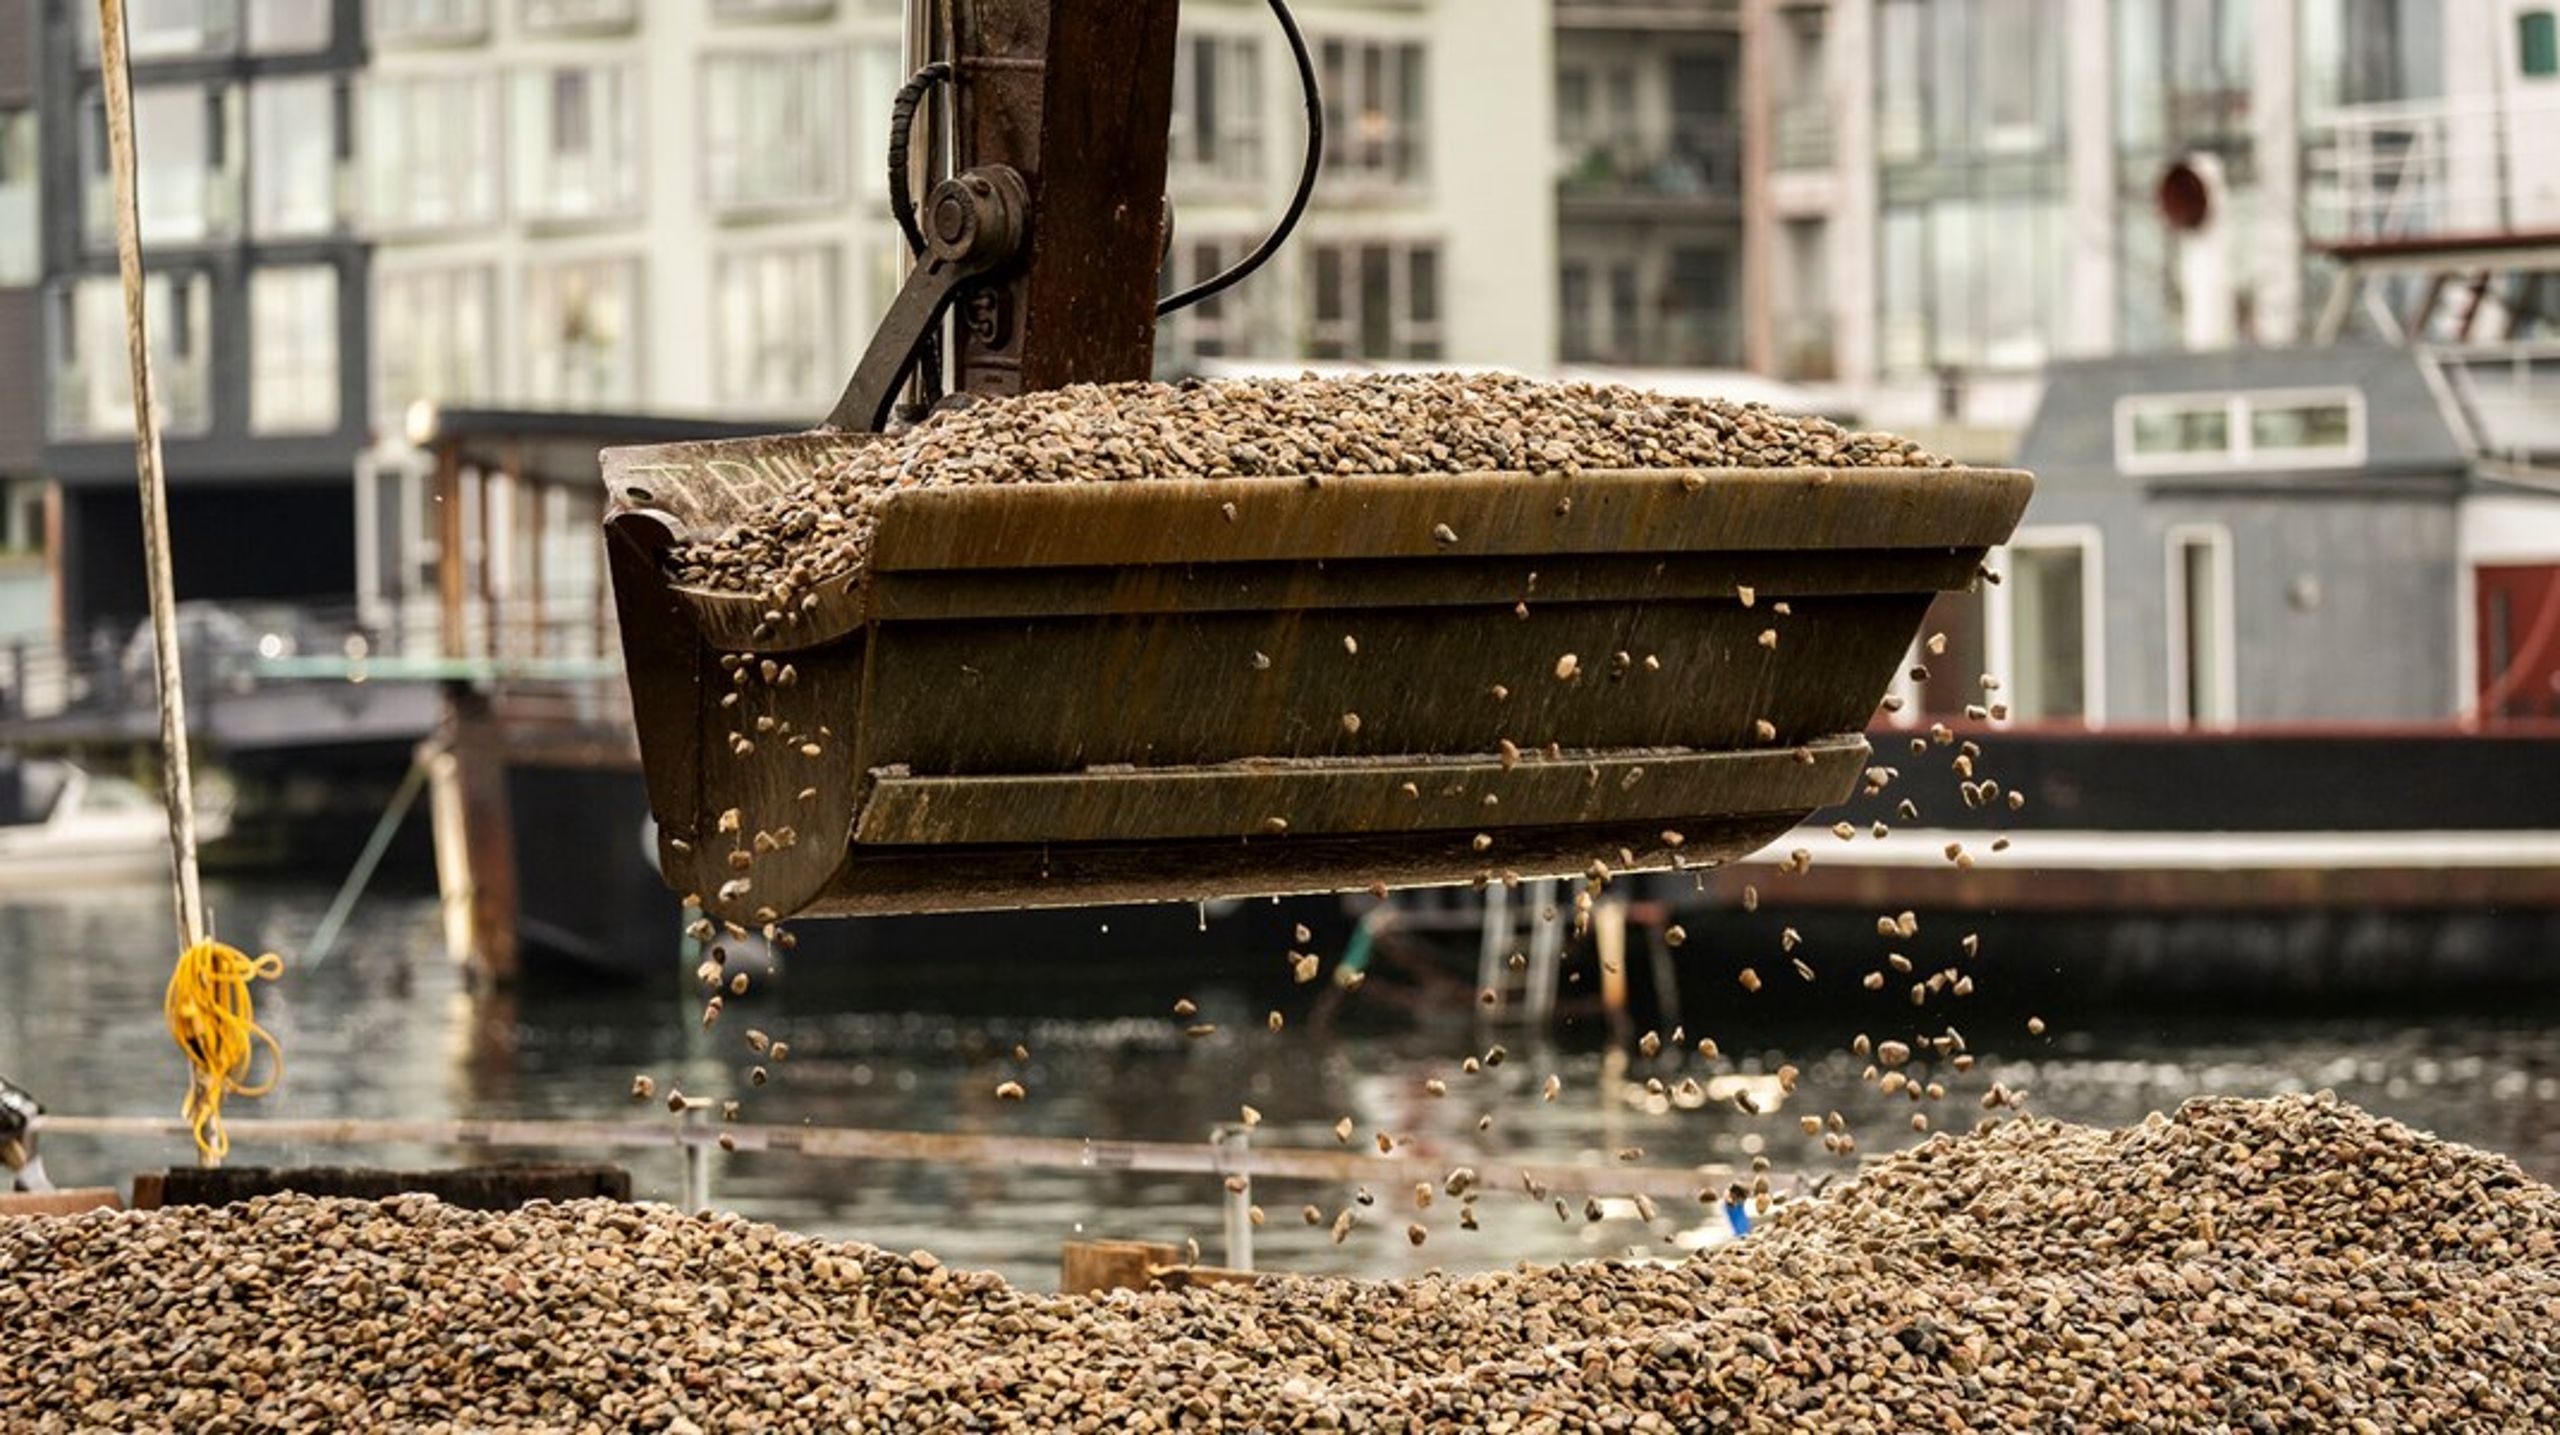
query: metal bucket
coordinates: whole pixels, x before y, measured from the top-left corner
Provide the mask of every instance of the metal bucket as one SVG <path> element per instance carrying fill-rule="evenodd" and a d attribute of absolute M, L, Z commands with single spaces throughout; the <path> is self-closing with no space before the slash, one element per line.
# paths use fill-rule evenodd
<path fill-rule="evenodd" d="M 804 612 L 772 613 L 757 598 L 673 585 L 660 558 L 670 543 L 711 532 L 863 437 L 818 435 L 606 451 L 612 570 L 644 764 L 668 881 L 729 921 L 1293 893 L 1713 863 L 1753 850 L 1852 790 L 1869 756 L 1862 732 L 1936 593 L 1968 587 L 1987 548 L 2009 537 L 2033 486 L 2024 472 L 1970 469 L 1737 469 L 973 486 L 900 490 L 883 500 L 866 568 L 823 585 Z"/>

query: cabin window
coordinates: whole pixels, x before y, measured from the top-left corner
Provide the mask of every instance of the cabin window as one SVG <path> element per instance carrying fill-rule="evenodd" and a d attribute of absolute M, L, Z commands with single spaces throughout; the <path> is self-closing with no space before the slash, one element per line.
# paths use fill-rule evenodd
<path fill-rule="evenodd" d="M 2029 531 L 2010 546 L 2001 615 L 1994 631 L 2005 629 L 2007 701 L 2012 719 L 2022 722 L 2094 721 L 2098 717 L 2094 678 L 2099 640 L 2096 632 L 2098 563 L 2095 535 L 2038 536 Z"/>
<path fill-rule="evenodd" d="M 2198 525 L 2172 529 L 2167 538 L 2168 715 L 2177 725 L 2226 726 L 2236 720 L 2236 656 L 2234 584 L 2228 531 L 2222 527 Z"/>
<path fill-rule="evenodd" d="M 2364 460 L 2365 432 L 2362 395 L 2354 390 L 2338 389 L 2129 396 L 2118 401 L 2116 415 L 2117 468 L 2126 473 L 2195 471 L 2222 472 L 2250 469 L 2355 467 Z"/>
<path fill-rule="evenodd" d="M 2528 78 L 2548 78 L 2560 76 L 2560 13 L 2548 6 L 2518 12 L 2517 16 L 2519 67 L 2521 75 Z"/>

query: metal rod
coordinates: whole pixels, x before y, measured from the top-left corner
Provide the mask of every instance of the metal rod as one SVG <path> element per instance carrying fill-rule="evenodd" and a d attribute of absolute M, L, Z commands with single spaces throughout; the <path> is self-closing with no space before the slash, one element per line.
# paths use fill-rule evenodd
<path fill-rule="evenodd" d="M 205 938 L 205 921 L 197 858 L 193 786 L 178 636 L 162 449 L 148 344 L 144 275 L 140 247 L 132 97 L 123 0 L 98 0 L 102 75 L 113 182 L 118 258 L 126 315 L 126 334 L 136 426 L 135 442 L 163 761 L 163 789 L 171 837 L 176 923 L 184 946 L 193 947 Z"/>
<path fill-rule="evenodd" d="M 303 970 L 314 968 L 331 953 L 354 906 L 367 886 L 396 832 L 425 783 L 429 763 L 423 758 L 414 761 L 318 926 L 304 953 Z"/>
<path fill-rule="evenodd" d="M 1495 881 L 1487 884 L 1482 895 L 1479 960 L 1477 978 L 1478 992 L 1502 992 L 1507 988 L 1505 959 L 1512 940 L 1513 926 L 1509 905 L 1509 889 L 1506 883 Z M 1479 1006 L 1478 1023 L 1495 1020 L 1496 1009 Z"/>
<path fill-rule="evenodd" d="M 1564 941 L 1564 926 L 1561 912 L 1553 914 L 1559 886 L 1554 879 L 1538 879 L 1529 889 L 1530 946 L 1526 1003 L 1528 1024 L 1533 1031 L 1544 1033 L 1552 1026 Z"/>
<path fill-rule="evenodd" d="M 713 1144 L 726 1134 L 735 1150 L 795 1153 L 809 1157 L 919 1162 L 1002 1169 L 1073 1169 L 1216 1175 L 1242 1172 L 1259 1178 L 1383 1186 L 1442 1179 L 1456 1165 L 1472 1165 L 1488 1188 L 1527 1179 L 1554 1191 L 1684 1198 L 1734 1178 L 1737 1168 L 1716 1162 L 1685 1168 L 1501 1161 L 1492 1163 L 1455 1152 L 1430 1157 L 1371 1155 L 1343 1150 L 1261 1147 L 1228 1154 L 1203 1143 L 1116 1141 L 755 1124 L 687 1127 L 679 1123 L 558 1120 L 387 1121 L 257 1118 L 225 1122 L 236 1146 L 400 1144 L 490 1148 L 573 1147 L 654 1151 Z M 48 1112 L 33 1119 L 30 1130 L 52 1136 L 185 1139 L 184 1122 L 154 1117 L 64 1116 Z"/>
<path fill-rule="evenodd" d="M 1229 1270 L 1252 1271 L 1254 1259 L 1251 1216 L 1252 1200 L 1252 1178 L 1250 1165 L 1239 1165 L 1225 1179 L 1223 1209 L 1224 1223 L 1224 1267 Z M 1250 1145 L 1250 1130 L 1242 1125 L 1221 1124 L 1212 1128 L 1211 1145 L 1222 1154 L 1248 1152 Z"/>
<path fill-rule="evenodd" d="M 710 1204 L 710 1143 L 704 1139 L 706 1125 L 701 1106 L 688 1106 L 682 1117 L 684 1136 L 684 1175 L 681 1207 L 686 1214 L 695 1214 L 708 1209 Z"/>

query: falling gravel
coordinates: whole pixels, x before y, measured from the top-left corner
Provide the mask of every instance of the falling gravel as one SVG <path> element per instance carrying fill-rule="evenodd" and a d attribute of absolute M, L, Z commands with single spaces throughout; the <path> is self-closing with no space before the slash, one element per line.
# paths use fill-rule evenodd
<path fill-rule="evenodd" d="M 1752 1237 L 1681 1264 L 1597 1263 L 1389 1283 L 1278 1277 L 1253 1286 L 1085 1298 L 1036 1295 L 932 1260 L 799 1237 L 741 1219 L 594 1202 L 484 1216 L 416 1197 L 369 1203 L 279 1197 L 221 1209 L 0 1222 L 1 1428 L 595 1428 L 612 1430 L 1250 1428 L 1769 1430 L 1812 1428 L 2261 1430 L 2548 1429 L 2560 1418 L 2560 1196 L 2504 1159 L 2436 1140 L 2327 1097 L 2202 1101 L 2120 1132 L 2020 1119 L 1874 1160 L 1852 1187 L 1780 1210 Z"/>
<path fill-rule="evenodd" d="M 789 595 L 858 570 L 867 547 L 874 502 L 901 489 L 956 484 L 1401 475 L 1505 471 L 1572 474 L 1588 469 L 1786 467 L 1944 467 L 1949 462 L 1896 435 L 1852 432 L 1830 421 L 1719 400 L 1669 397 L 1623 386 L 1540 382 L 1514 376 L 1434 373 L 1283 380 L 1226 380 L 1070 386 L 946 411 L 901 434 L 865 446 L 807 488 L 766 503 L 729 531 L 677 547 L 670 559 L 678 582 L 730 591 Z"/>

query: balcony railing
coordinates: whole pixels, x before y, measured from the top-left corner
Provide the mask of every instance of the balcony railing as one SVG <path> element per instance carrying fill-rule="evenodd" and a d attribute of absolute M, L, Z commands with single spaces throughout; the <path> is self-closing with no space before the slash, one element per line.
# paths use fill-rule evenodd
<path fill-rule="evenodd" d="M 1559 28 L 1692 31 L 1738 29 L 1741 23 L 1741 0 L 1555 0 L 1554 19 Z"/>
<path fill-rule="evenodd" d="M 1571 155 L 1558 187 L 1564 199 L 1704 206 L 1739 204 L 1740 186 L 1738 128 L 1728 121 L 1683 128 L 1667 146 L 1651 147 L 1632 142 L 1610 141 L 1587 144 Z"/>
<path fill-rule="evenodd" d="M 1789 104 L 1779 109 L 1775 131 L 1775 166 L 1781 172 L 1828 170 L 1833 162 L 1833 118 L 1829 104 L 1815 101 Z"/>
<path fill-rule="evenodd" d="M 1563 357 L 1567 363 L 1664 368 L 1724 368 L 1737 366 L 1741 360 L 1738 316 L 1730 312 L 1696 312 L 1675 310 L 1651 315 L 1639 321 L 1632 333 L 1620 336 L 1587 334 L 1568 317 Z"/>
<path fill-rule="evenodd" d="M 2370 241 L 2560 229 L 2560 166 L 2552 162 L 2549 136 L 2560 132 L 2560 96 L 2534 95 L 2347 106 L 2315 119 L 2304 165 L 2308 228 L 2314 238 L 2331 241 Z"/>

